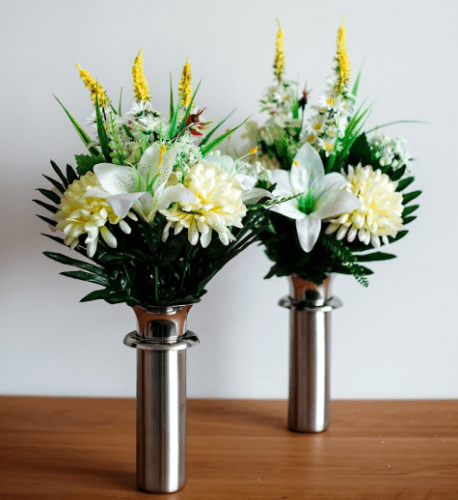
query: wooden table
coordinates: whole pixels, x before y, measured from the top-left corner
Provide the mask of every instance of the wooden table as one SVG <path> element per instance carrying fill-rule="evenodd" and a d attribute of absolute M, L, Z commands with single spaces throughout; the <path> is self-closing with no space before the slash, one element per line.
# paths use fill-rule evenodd
<path fill-rule="evenodd" d="M 324 499 L 369 500 L 458 499 L 458 401 L 333 401 L 332 406 L 332 426 L 322 434 L 295 434 L 286 429 L 286 402 L 258 400 L 190 400 L 188 406 L 188 478 L 186 487 L 178 493 L 151 497 L 172 500 Z M 148 494 L 137 491 L 135 487 L 135 401 L 131 399 L 0 397 L 0 499 L 125 499 L 148 498 Z"/>

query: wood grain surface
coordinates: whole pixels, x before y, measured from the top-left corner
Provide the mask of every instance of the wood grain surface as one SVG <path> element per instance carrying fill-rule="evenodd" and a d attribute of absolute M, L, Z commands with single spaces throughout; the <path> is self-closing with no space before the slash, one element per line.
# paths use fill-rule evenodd
<path fill-rule="evenodd" d="M 150 498 L 174 500 L 233 499 L 288 500 L 292 499 L 407 500 L 425 499 L 458 500 L 458 401 L 332 401 L 332 426 L 325 433 L 308 435 L 289 432 L 286 427 L 287 402 L 259 400 L 190 400 L 188 404 L 188 479 L 184 490 L 174 494 L 150 496 Z M 0 397 L 0 499 L 139 499 L 149 497 L 135 489 L 135 401 L 131 399 L 6 397 Z"/>

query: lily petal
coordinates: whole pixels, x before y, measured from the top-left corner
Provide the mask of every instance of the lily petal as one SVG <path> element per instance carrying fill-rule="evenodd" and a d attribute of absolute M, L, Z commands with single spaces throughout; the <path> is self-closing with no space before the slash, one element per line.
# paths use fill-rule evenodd
<path fill-rule="evenodd" d="M 158 202 L 157 206 L 157 210 L 164 210 L 168 208 L 171 203 L 179 201 L 186 203 L 192 203 L 197 201 L 197 197 L 188 189 L 181 184 L 177 184 L 172 186 L 167 187 L 160 193 Z"/>
<path fill-rule="evenodd" d="M 302 219 L 296 221 L 296 225 L 299 241 L 302 248 L 306 253 L 310 252 L 313 248 L 315 244 L 318 239 L 321 228 L 321 220 L 314 215 L 316 214 L 311 214 L 313 215 L 306 216 Z"/>
<path fill-rule="evenodd" d="M 281 214 L 289 218 L 298 220 L 307 217 L 306 215 L 297 208 L 297 203 L 296 198 L 279 204 L 273 205 L 270 210 Z"/>
<path fill-rule="evenodd" d="M 360 202 L 356 196 L 345 190 L 332 188 L 323 192 L 318 198 L 316 202 L 316 209 L 313 214 L 316 217 L 323 219 L 331 217 L 334 217 L 343 213 L 350 212 L 360 207 Z"/>
<path fill-rule="evenodd" d="M 272 170 L 271 179 L 272 184 L 277 184 L 276 189 L 281 190 L 287 190 L 289 193 L 289 195 L 293 194 L 291 187 L 290 178 L 288 172 L 284 170 L 278 169 Z"/>
<path fill-rule="evenodd" d="M 246 205 L 250 205 L 258 203 L 262 198 L 267 197 L 271 199 L 275 199 L 277 197 L 270 192 L 262 188 L 253 188 L 242 195 L 242 202 Z"/>
<path fill-rule="evenodd" d="M 160 147 L 157 142 L 145 150 L 139 162 L 138 169 L 139 174 L 146 180 L 149 174 L 153 178 L 157 173 L 157 168 L 159 161 Z"/>
<path fill-rule="evenodd" d="M 315 195 L 322 191 L 324 184 L 324 176 L 325 176 L 323 163 L 318 153 L 311 145 L 307 143 L 300 148 L 296 155 L 291 168 L 291 185 L 296 191 L 303 192 L 307 192 L 311 189 Z"/>
<path fill-rule="evenodd" d="M 99 182 L 104 190 L 111 195 L 116 195 L 128 193 L 132 193 L 136 191 L 136 178 L 138 178 L 138 173 L 134 168 L 130 167 L 116 165 L 105 163 L 94 165 L 94 172 Z"/>
<path fill-rule="evenodd" d="M 141 192 L 135 193 L 129 193 L 116 195 L 107 197 L 106 200 L 112 208 L 115 214 L 120 218 L 124 218 L 135 203 L 147 193 L 150 197 L 149 193 Z"/>
<path fill-rule="evenodd" d="M 324 180 L 324 184 L 323 191 L 326 191 L 327 189 L 334 188 L 342 188 L 348 185 L 349 183 L 347 179 L 341 174 L 336 172 L 335 172 L 325 175 Z"/>

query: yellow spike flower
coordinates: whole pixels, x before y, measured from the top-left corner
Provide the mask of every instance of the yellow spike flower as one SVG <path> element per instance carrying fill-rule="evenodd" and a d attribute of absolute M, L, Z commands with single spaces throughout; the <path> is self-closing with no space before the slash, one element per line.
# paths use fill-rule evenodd
<path fill-rule="evenodd" d="M 258 147 L 256 145 L 255 147 L 251 149 L 249 154 L 252 155 L 250 154 L 254 154 L 258 151 Z"/>
<path fill-rule="evenodd" d="M 192 94 L 191 81 L 192 80 L 191 67 L 189 63 L 188 58 L 186 58 L 186 62 L 183 68 L 182 73 L 181 79 L 179 85 L 179 96 L 183 93 L 182 98 L 182 102 L 181 100 L 183 106 L 188 107 L 190 103 L 192 98 Z"/>
<path fill-rule="evenodd" d="M 280 23 L 277 18 L 278 29 L 276 37 L 275 48 L 274 71 L 274 75 L 279 83 L 281 82 L 284 72 L 285 66 L 284 43 L 284 33 Z"/>
<path fill-rule="evenodd" d="M 95 106 L 96 96 L 100 107 L 106 109 L 110 101 L 105 91 L 101 85 L 91 76 L 87 70 L 82 69 L 80 65 L 77 62 L 76 65 L 80 73 L 80 77 L 85 85 L 89 90 L 91 94 L 91 97 Z"/>
<path fill-rule="evenodd" d="M 151 98 L 149 91 L 149 86 L 143 71 L 142 48 L 135 59 L 134 64 L 132 71 L 133 76 L 135 99 L 136 97 L 137 102 L 148 102 Z"/>
<path fill-rule="evenodd" d="M 340 26 L 338 31 L 337 42 L 337 55 L 339 76 L 338 81 L 336 85 L 336 90 L 340 93 L 348 82 L 350 78 L 350 73 L 351 69 L 347 49 L 347 33 L 345 23 L 343 18 Z"/>

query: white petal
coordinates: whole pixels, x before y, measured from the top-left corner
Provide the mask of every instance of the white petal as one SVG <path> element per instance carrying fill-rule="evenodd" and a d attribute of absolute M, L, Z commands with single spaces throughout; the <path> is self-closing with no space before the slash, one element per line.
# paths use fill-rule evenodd
<path fill-rule="evenodd" d="M 175 144 L 172 148 L 164 152 L 162 162 L 159 168 L 160 177 L 163 179 L 163 182 L 166 182 L 170 176 L 173 170 L 174 165 L 178 150 L 179 145 Z"/>
<path fill-rule="evenodd" d="M 253 188 L 257 182 L 257 180 L 255 176 L 251 176 L 243 174 L 235 174 L 234 179 L 238 181 L 243 190 L 249 190 Z"/>
<path fill-rule="evenodd" d="M 208 246 L 211 240 L 212 235 L 212 231 L 210 230 L 206 231 L 208 232 L 202 233 L 202 234 L 200 239 L 202 247 L 205 248 Z"/>
<path fill-rule="evenodd" d="M 300 220 L 296 220 L 296 226 L 300 244 L 303 250 L 308 253 L 312 250 L 315 244 L 318 239 L 321 227 L 321 220 L 317 218 L 313 216 L 306 216 Z"/>
<path fill-rule="evenodd" d="M 178 201 L 188 203 L 192 203 L 197 201 L 196 196 L 192 192 L 181 184 L 171 186 L 167 187 L 159 194 L 158 201 L 157 210 L 163 210 L 169 207 L 171 203 Z"/>
<path fill-rule="evenodd" d="M 335 172 L 325 175 L 324 180 L 324 184 L 323 191 L 326 191 L 327 189 L 334 188 L 342 188 L 348 185 L 349 183 L 345 177 L 342 174 Z"/>
<path fill-rule="evenodd" d="M 98 164 L 94 166 L 94 172 L 96 175 L 99 182 L 104 190 L 111 195 L 116 195 L 135 192 L 137 184 L 135 180 L 138 176 L 137 172 L 134 168 L 109 164 Z"/>
<path fill-rule="evenodd" d="M 332 188 L 323 192 L 318 198 L 316 202 L 314 215 L 319 218 L 323 219 L 336 216 L 346 212 L 350 212 L 360 207 L 360 203 L 357 197 L 345 190 Z"/>
<path fill-rule="evenodd" d="M 160 145 L 156 142 L 151 146 L 147 148 L 140 159 L 138 167 L 138 171 L 142 177 L 146 180 L 148 176 L 153 177 L 157 174 L 157 168 L 159 161 Z"/>
<path fill-rule="evenodd" d="M 274 205 L 270 210 L 281 214 L 289 218 L 298 220 L 306 217 L 306 215 L 297 208 L 297 200 L 293 199 L 285 202 Z"/>
<path fill-rule="evenodd" d="M 298 191 L 305 192 L 311 189 L 316 196 L 323 190 L 325 173 L 322 161 L 318 153 L 308 142 L 299 149 L 293 162 L 291 169 L 291 186 Z"/>
<path fill-rule="evenodd" d="M 107 244 L 109 246 L 112 248 L 116 248 L 117 246 L 117 241 L 114 235 L 104 226 L 100 228 L 100 232 L 102 237 Z"/>
<path fill-rule="evenodd" d="M 145 193 L 143 192 L 134 193 L 120 194 L 114 196 L 110 196 L 105 199 L 110 205 L 117 216 L 121 218 L 124 218 L 136 201 L 137 202 Z"/>
<path fill-rule="evenodd" d="M 271 179 L 272 184 L 277 184 L 276 189 L 280 190 L 284 190 L 288 191 L 291 196 L 292 192 L 289 175 L 287 171 L 279 169 L 272 170 Z"/>
<path fill-rule="evenodd" d="M 243 193 L 242 198 L 242 202 L 246 205 L 250 205 L 258 203 L 262 198 L 267 197 L 271 199 L 277 198 L 270 192 L 264 189 L 260 188 L 253 188 L 247 192 Z"/>

